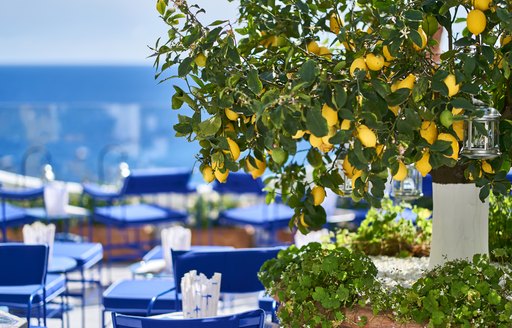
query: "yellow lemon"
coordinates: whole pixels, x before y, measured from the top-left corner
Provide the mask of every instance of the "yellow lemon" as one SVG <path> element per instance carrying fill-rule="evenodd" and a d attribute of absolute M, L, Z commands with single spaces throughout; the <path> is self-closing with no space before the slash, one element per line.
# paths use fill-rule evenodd
<path fill-rule="evenodd" d="M 327 121 L 327 125 L 329 126 L 333 126 L 337 124 L 338 122 L 338 115 L 337 111 L 332 108 L 326 104 L 325 103 L 322 107 L 322 114 L 323 118 Z"/>
<path fill-rule="evenodd" d="M 365 61 L 368 68 L 373 71 L 377 71 L 381 70 L 384 65 L 384 57 L 380 55 L 375 55 L 371 53 L 366 56 Z"/>
<path fill-rule="evenodd" d="M 227 132 L 234 132 L 235 130 L 233 124 L 230 122 L 228 122 L 225 126 L 224 130 Z"/>
<path fill-rule="evenodd" d="M 330 151 L 333 147 L 333 145 L 331 144 L 322 143 L 319 148 L 319 150 L 323 152 L 324 153 L 326 153 Z"/>
<path fill-rule="evenodd" d="M 391 61 L 395 59 L 395 57 L 390 54 L 389 49 L 387 45 L 384 45 L 382 49 L 384 57 L 385 57 L 387 61 Z"/>
<path fill-rule="evenodd" d="M 308 52 L 310 52 L 314 54 L 319 54 L 320 48 L 317 43 L 316 41 L 312 41 L 307 44 L 307 48 Z"/>
<path fill-rule="evenodd" d="M 230 138 L 227 138 L 227 141 L 229 146 L 229 150 L 231 154 L 234 161 L 238 160 L 238 159 L 240 155 L 240 149 L 238 145 L 235 141 Z"/>
<path fill-rule="evenodd" d="M 358 138 L 365 147 L 375 147 L 377 142 L 377 138 L 375 133 L 365 125 L 359 125 L 356 130 L 357 136 Z"/>
<path fill-rule="evenodd" d="M 318 148 L 323 144 L 322 138 L 320 137 L 314 136 L 316 135 L 311 134 L 309 140 L 310 143 L 313 147 Z"/>
<path fill-rule="evenodd" d="M 301 213 L 299 217 L 300 224 L 304 227 L 307 228 L 310 226 L 305 222 L 305 217 L 304 213 Z"/>
<path fill-rule="evenodd" d="M 453 108 L 452 110 L 452 114 L 455 115 L 460 115 L 464 113 L 464 109 L 460 108 Z"/>
<path fill-rule="evenodd" d="M 246 159 L 246 163 L 248 171 L 252 175 L 253 179 L 257 179 L 257 178 L 262 176 L 264 173 L 266 169 L 266 163 L 265 161 L 261 161 L 256 158 L 254 158 L 254 159 L 256 163 L 256 167 L 254 167 L 248 159 Z"/>
<path fill-rule="evenodd" d="M 224 172 L 221 172 L 221 169 L 218 169 L 214 171 L 215 178 L 216 178 L 218 182 L 223 183 L 225 183 L 229 174 L 229 170 L 225 169 L 224 168 Z"/>
<path fill-rule="evenodd" d="M 236 121 L 238 118 L 239 116 L 240 115 L 229 108 L 225 108 L 225 114 L 228 119 L 232 121 Z"/>
<path fill-rule="evenodd" d="M 322 47 L 319 48 L 318 56 L 322 56 L 330 60 L 331 58 L 332 60 L 332 55 L 330 51 L 327 47 L 322 46 Z"/>
<path fill-rule="evenodd" d="M 425 32 L 422 28 L 423 27 L 419 27 L 418 32 L 421 38 L 421 46 L 417 45 L 414 41 L 413 44 L 413 48 L 417 51 L 423 50 L 426 47 L 427 43 L 427 36 Z"/>
<path fill-rule="evenodd" d="M 347 157 L 344 158 L 342 166 L 345 176 L 350 179 L 352 178 L 354 174 L 357 170 L 352 166 Z"/>
<path fill-rule="evenodd" d="M 473 0 L 472 3 L 474 7 L 474 8 L 479 10 L 484 11 L 488 10 L 491 2 L 491 0 Z"/>
<path fill-rule="evenodd" d="M 400 106 L 388 106 L 388 109 L 393 112 L 394 115 L 397 116 L 398 116 L 400 108 Z"/>
<path fill-rule="evenodd" d="M 402 161 L 399 161 L 399 167 L 397 172 L 393 177 L 394 180 L 398 181 L 402 181 L 407 177 L 408 171 L 407 167 L 405 165 Z"/>
<path fill-rule="evenodd" d="M 322 204 L 326 196 L 326 193 L 324 188 L 320 186 L 316 186 L 312 189 L 311 193 L 313 197 L 313 202 L 315 206 Z"/>
<path fill-rule="evenodd" d="M 438 140 L 448 141 L 451 142 L 452 154 L 452 155 L 445 157 L 453 158 L 451 159 L 457 160 L 459 156 L 459 144 L 456 138 L 452 135 L 448 133 L 440 133 L 438 136 Z"/>
<path fill-rule="evenodd" d="M 476 9 L 473 9 L 468 13 L 466 23 L 467 23 L 467 27 L 470 32 L 475 35 L 478 35 L 484 31 L 486 27 L 486 17 L 484 13 L 480 10 Z"/>
<path fill-rule="evenodd" d="M 366 60 L 362 57 L 358 57 L 360 58 L 356 58 L 352 63 L 349 70 L 350 70 L 350 75 L 353 76 L 354 76 L 356 70 L 362 70 L 367 71 L 367 67 L 365 61 Z"/>
<path fill-rule="evenodd" d="M 503 34 L 500 38 L 500 43 L 501 47 L 503 47 L 512 41 L 512 35 Z"/>
<path fill-rule="evenodd" d="M 292 136 L 293 139 L 299 139 L 303 137 L 305 133 L 306 132 L 302 130 L 298 130 L 295 135 Z"/>
<path fill-rule="evenodd" d="M 378 144 L 376 147 L 376 153 L 379 158 L 383 155 L 385 148 L 385 146 L 381 144 Z"/>
<path fill-rule="evenodd" d="M 351 126 L 351 121 L 347 119 L 344 119 L 341 123 L 341 130 L 349 130 Z"/>
<path fill-rule="evenodd" d="M 204 166 L 201 172 L 203 177 L 204 181 L 208 183 L 212 182 L 215 178 L 213 170 L 209 165 L 205 165 L 207 166 Z"/>
<path fill-rule="evenodd" d="M 416 169 L 420 172 L 420 173 L 424 178 L 432 169 L 432 167 L 429 161 L 430 157 L 430 154 L 428 150 L 423 153 L 423 154 L 421 158 L 415 164 Z"/>
<path fill-rule="evenodd" d="M 483 172 L 490 174 L 494 174 L 494 171 L 492 167 L 486 160 L 482 161 L 481 165 Z"/>
<path fill-rule="evenodd" d="M 351 179 L 352 185 L 352 189 L 356 188 L 355 187 L 356 180 L 360 178 L 361 177 L 363 172 L 362 170 L 357 170 L 358 169 L 354 170 L 354 171 L 353 175 Z"/>
<path fill-rule="evenodd" d="M 330 31 L 336 34 L 339 34 L 340 30 L 340 27 L 343 26 L 343 23 L 340 17 L 335 13 L 334 13 L 330 16 L 329 21 L 329 23 Z"/>
<path fill-rule="evenodd" d="M 454 121 L 452 125 L 452 127 L 457 136 L 457 138 L 461 141 L 463 141 L 464 137 L 464 121 Z"/>
<path fill-rule="evenodd" d="M 447 86 L 448 90 L 448 96 L 451 97 L 455 95 L 459 92 L 460 86 L 460 84 L 457 84 L 455 75 L 451 74 L 449 74 L 443 81 L 446 86 Z"/>
<path fill-rule="evenodd" d="M 438 135 L 438 131 L 437 127 L 435 123 L 431 121 L 423 121 L 420 128 L 420 136 L 424 139 L 430 144 L 433 144 L 437 139 Z"/>
<path fill-rule="evenodd" d="M 397 90 L 404 88 L 408 89 L 412 91 L 413 88 L 416 80 L 416 76 L 415 75 L 411 73 L 405 78 L 394 83 L 391 87 L 391 91 L 394 92 Z"/>
<path fill-rule="evenodd" d="M 195 62 L 197 66 L 201 67 L 205 67 L 207 58 L 206 57 L 202 52 L 195 57 L 194 62 Z"/>

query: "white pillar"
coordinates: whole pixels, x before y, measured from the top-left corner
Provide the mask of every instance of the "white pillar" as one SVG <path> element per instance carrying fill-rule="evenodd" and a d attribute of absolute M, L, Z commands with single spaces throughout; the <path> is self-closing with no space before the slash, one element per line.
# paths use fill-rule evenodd
<path fill-rule="evenodd" d="M 473 184 L 443 184 L 433 183 L 433 224 L 431 248 L 430 254 L 429 269 L 453 259 L 467 259 L 471 260 L 474 254 L 488 254 L 488 226 L 489 204 L 487 199 L 483 204 L 479 198 L 479 189 Z"/>

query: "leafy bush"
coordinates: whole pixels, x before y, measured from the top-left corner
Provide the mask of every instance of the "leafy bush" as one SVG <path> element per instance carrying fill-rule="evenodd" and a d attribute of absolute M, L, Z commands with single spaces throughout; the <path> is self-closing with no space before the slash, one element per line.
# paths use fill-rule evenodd
<path fill-rule="evenodd" d="M 499 267 L 490 263 L 489 258 L 485 256 L 475 255 L 473 263 L 461 260 L 448 262 L 443 266 L 434 269 L 421 278 L 409 289 L 399 287 L 393 294 L 392 308 L 402 320 L 413 320 L 420 323 L 428 322 L 430 327 L 450 327 L 454 326 L 471 327 L 512 327 L 512 270 L 510 266 Z"/>
<path fill-rule="evenodd" d="M 386 294 L 382 289 L 380 284 L 376 279 L 377 269 L 368 257 L 358 252 L 354 252 L 342 247 L 336 247 L 332 244 L 324 247 L 318 243 L 311 243 L 299 249 L 294 246 L 280 252 L 277 258 L 268 261 L 262 266 L 259 276 L 267 291 L 282 301 L 278 313 L 282 325 L 288 327 L 323 326 L 327 323 L 335 327 L 347 320 L 344 309 L 371 304 L 377 312 Z M 363 324 L 366 319 L 361 318 Z"/>
<path fill-rule="evenodd" d="M 494 195 L 491 194 L 490 199 L 489 224 L 489 248 L 491 252 L 491 258 L 496 261 L 505 262 L 512 262 L 512 196 Z"/>
<path fill-rule="evenodd" d="M 352 248 L 363 252 L 368 255 L 409 256 L 428 256 L 430 247 L 430 242 L 432 230 L 432 223 L 430 219 L 431 211 L 427 209 L 421 208 L 404 203 L 398 205 L 394 205 L 391 199 L 383 199 L 381 204 L 382 208 L 371 208 L 368 213 L 366 218 L 355 233 L 351 233 L 346 230 L 342 230 L 337 234 L 336 238 L 338 245 Z M 408 208 L 417 215 L 416 222 L 416 227 L 411 221 L 399 216 Z"/>

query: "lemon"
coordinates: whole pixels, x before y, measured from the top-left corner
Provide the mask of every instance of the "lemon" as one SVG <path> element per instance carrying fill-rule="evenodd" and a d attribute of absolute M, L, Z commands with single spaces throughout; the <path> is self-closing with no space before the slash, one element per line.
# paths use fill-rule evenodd
<path fill-rule="evenodd" d="M 503 47 L 512 41 L 512 35 L 503 34 L 500 38 L 500 43 L 501 47 Z"/>
<path fill-rule="evenodd" d="M 426 47 L 427 43 L 427 36 L 425 32 L 422 28 L 423 27 L 419 27 L 419 28 L 417 31 L 419 34 L 421 38 L 421 46 L 417 45 L 414 41 L 413 44 L 413 48 L 417 51 L 423 50 Z"/>
<path fill-rule="evenodd" d="M 464 113 L 464 109 L 460 108 L 453 108 L 452 110 L 452 114 L 455 115 L 460 115 Z"/>
<path fill-rule="evenodd" d="M 316 148 L 319 148 L 323 143 L 322 138 L 320 137 L 318 137 L 312 134 L 313 135 L 310 135 L 309 141 L 312 146 Z"/>
<path fill-rule="evenodd" d="M 304 213 L 301 213 L 299 217 L 299 220 L 302 226 L 306 228 L 310 227 L 309 226 L 305 221 L 305 217 Z"/>
<path fill-rule="evenodd" d="M 206 57 L 202 52 L 195 57 L 194 61 L 198 67 L 205 67 L 206 63 Z"/>
<path fill-rule="evenodd" d="M 365 61 L 366 60 L 362 57 L 358 57 L 360 58 L 356 58 L 352 63 L 350 67 L 350 75 L 353 76 L 354 76 L 356 70 L 362 70 L 367 71 L 367 67 Z"/>
<path fill-rule="evenodd" d="M 227 138 L 227 141 L 229 146 L 229 150 L 234 161 L 238 160 L 238 159 L 240 155 L 240 149 L 238 145 L 235 141 L 230 138 Z"/>
<path fill-rule="evenodd" d="M 340 30 L 340 27 L 343 26 L 343 23 L 340 17 L 335 13 L 334 13 L 330 16 L 329 21 L 329 23 L 330 31 L 336 34 L 339 34 Z"/>
<path fill-rule="evenodd" d="M 303 137 L 305 133 L 306 132 L 302 130 L 298 130 L 295 135 L 292 136 L 293 139 L 299 139 Z"/>
<path fill-rule="evenodd" d="M 341 130 L 349 130 L 351 126 L 351 121 L 347 119 L 344 119 L 341 123 Z"/>
<path fill-rule="evenodd" d="M 337 111 L 332 108 L 326 104 L 325 103 L 322 107 L 322 114 L 323 118 L 327 121 L 327 125 L 329 126 L 333 126 L 337 124 L 338 122 L 338 115 Z"/>
<path fill-rule="evenodd" d="M 229 174 L 229 170 L 225 169 L 224 168 L 224 172 L 221 172 L 221 169 L 218 169 L 214 171 L 215 178 L 216 178 L 218 182 L 223 183 L 225 183 Z"/>
<path fill-rule="evenodd" d="M 383 54 L 387 61 L 391 61 L 395 59 L 395 57 L 391 55 L 391 54 L 387 45 L 384 45 L 382 49 L 383 50 Z"/>
<path fill-rule="evenodd" d="M 201 172 L 204 180 L 207 184 L 208 183 L 212 182 L 215 178 L 213 170 L 209 165 L 205 165 L 207 166 L 204 166 Z"/>
<path fill-rule="evenodd" d="M 405 78 L 394 83 L 391 87 L 391 91 L 394 92 L 397 90 L 404 88 L 411 90 L 413 89 L 416 80 L 416 76 L 415 75 L 411 73 Z"/>
<path fill-rule="evenodd" d="M 453 158 L 451 159 L 457 160 L 459 156 L 459 144 L 455 137 L 452 135 L 448 133 L 440 133 L 438 136 L 438 140 L 448 141 L 451 142 L 452 154 L 452 155 L 445 157 Z"/>
<path fill-rule="evenodd" d="M 366 126 L 364 125 L 359 125 L 356 130 L 357 136 L 358 138 L 365 147 L 375 147 L 377 142 L 377 138 L 374 132 Z"/>
<path fill-rule="evenodd" d="M 352 178 L 354 174 L 357 170 L 352 166 L 347 157 L 344 158 L 342 166 L 345 176 L 350 179 Z"/>
<path fill-rule="evenodd" d="M 438 131 L 437 127 L 435 123 L 431 121 L 423 121 L 420 128 L 420 136 L 424 139 L 430 144 L 433 144 L 437 139 L 438 135 Z"/>
<path fill-rule="evenodd" d="M 333 147 L 333 145 L 331 144 L 322 143 L 319 148 L 319 150 L 323 152 L 324 153 L 326 153 L 330 151 Z"/>
<path fill-rule="evenodd" d="M 454 121 L 452 125 L 452 127 L 457 136 L 457 138 L 461 141 L 463 141 L 465 132 L 464 131 L 464 121 Z"/>
<path fill-rule="evenodd" d="M 336 134 L 336 128 L 333 126 L 331 126 L 327 135 L 322 137 L 322 143 L 327 146 L 331 146 L 332 145 L 329 141 L 330 138 Z"/>
<path fill-rule="evenodd" d="M 238 113 L 235 112 L 229 108 L 225 108 L 225 114 L 228 119 L 232 121 L 236 121 L 237 120 L 239 116 Z"/>
<path fill-rule="evenodd" d="M 408 171 L 407 167 L 405 165 L 402 161 L 399 161 L 399 167 L 397 172 L 393 177 L 394 180 L 398 181 L 402 181 L 407 177 Z"/>
<path fill-rule="evenodd" d="M 494 174 L 494 171 L 492 167 L 486 160 L 482 161 L 481 165 L 483 172 L 490 174 Z"/>
<path fill-rule="evenodd" d="M 286 43 L 286 39 L 284 37 L 280 36 L 274 36 L 272 39 L 271 45 L 274 47 L 278 47 L 282 46 Z"/>
<path fill-rule="evenodd" d="M 380 71 L 384 65 L 384 57 L 380 55 L 375 55 L 371 53 L 367 55 L 365 59 L 366 65 L 370 70 L 375 71 Z"/>
<path fill-rule="evenodd" d="M 458 93 L 460 88 L 460 84 L 457 84 L 455 75 L 451 74 L 449 74 L 443 81 L 446 86 L 447 86 L 448 90 L 448 96 L 451 97 L 457 94 Z"/>
<path fill-rule="evenodd" d="M 484 31 L 486 26 L 486 17 L 484 13 L 480 10 L 476 9 L 473 9 L 468 13 L 466 22 L 467 24 L 467 28 L 472 34 L 477 35 L 478 35 Z"/>
<path fill-rule="evenodd" d="M 447 128 L 449 128 L 453 123 L 453 116 L 452 112 L 448 110 L 444 110 L 440 115 L 440 121 L 443 126 Z"/>
<path fill-rule="evenodd" d="M 388 106 L 388 109 L 393 112 L 394 115 L 397 116 L 398 116 L 399 110 L 400 110 L 400 106 Z"/>
<path fill-rule="evenodd" d="M 326 193 L 324 188 L 320 186 L 316 186 L 312 189 L 311 193 L 313 197 L 313 202 L 315 206 L 322 204 L 326 196 Z"/>
<path fill-rule="evenodd" d="M 381 144 L 378 144 L 376 147 L 376 153 L 379 158 L 383 155 L 385 148 L 385 146 Z"/>
<path fill-rule="evenodd" d="M 317 43 L 316 41 L 312 41 L 307 44 L 307 48 L 308 52 L 310 52 L 314 54 L 319 54 L 320 48 Z"/>
<path fill-rule="evenodd" d="M 352 189 L 355 189 L 355 184 L 357 179 L 359 179 L 362 175 L 363 171 L 359 170 L 355 169 L 353 175 L 351 179 L 352 185 Z"/>
<path fill-rule="evenodd" d="M 247 168 L 250 174 L 252 175 L 253 179 L 257 179 L 257 178 L 262 176 L 264 173 L 266 169 L 266 163 L 265 161 L 261 161 L 256 158 L 254 158 L 256 164 L 255 168 L 251 163 L 247 157 L 246 162 Z"/>
<path fill-rule="evenodd" d="M 332 59 L 332 55 L 330 51 L 327 47 L 322 46 L 322 47 L 319 48 L 318 55 L 321 56 L 322 56 L 328 59 Z"/>
<path fill-rule="evenodd" d="M 474 7 L 474 8 L 479 10 L 484 11 L 488 10 L 491 2 L 491 0 L 473 0 L 472 3 Z"/>
<path fill-rule="evenodd" d="M 424 178 L 432 169 L 432 167 L 429 161 L 430 157 L 430 154 L 428 150 L 423 153 L 423 154 L 421 158 L 415 164 L 416 169 L 420 172 L 420 173 Z"/>

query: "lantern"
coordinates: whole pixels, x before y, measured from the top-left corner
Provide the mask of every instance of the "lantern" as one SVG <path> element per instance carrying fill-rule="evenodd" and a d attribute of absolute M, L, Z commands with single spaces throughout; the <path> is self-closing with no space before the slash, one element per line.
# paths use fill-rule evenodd
<path fill-rule="evenodd" d="M 406 177 L 403 181 L 392 180 L 391 193 L 392 197 L 399 200 L 410 201 L 415 200 L 419 198 L 423 195 L 422 190 L 422 183 L 423 179 L 419 171 L 415 168 L 414 164 L 407 165 L 408 172 Z"/>
<path fill-rule="evenodd" d="M 343 168 L 343 160 L 337 160 L 336 162 L 338 169 L 339 173 L 343 180 L 343 182 L 340 187 L 340 189 L 343 193 L 343 196 L 350 196 L 352 192 L 352 183 L 351 179 L 346 176 L 344 171 Z"/>
<path fill-rule="evenodd" d="M 461 155 L 472 159 L 492 159 L 501 155 L 499 148 L 499 126 L 500 114 L 495 108 L 486 107 L 479 109 L 484 114 L 480 117 L 467 117 L 465 121 L 465 134 L 462 148 Z"/>

